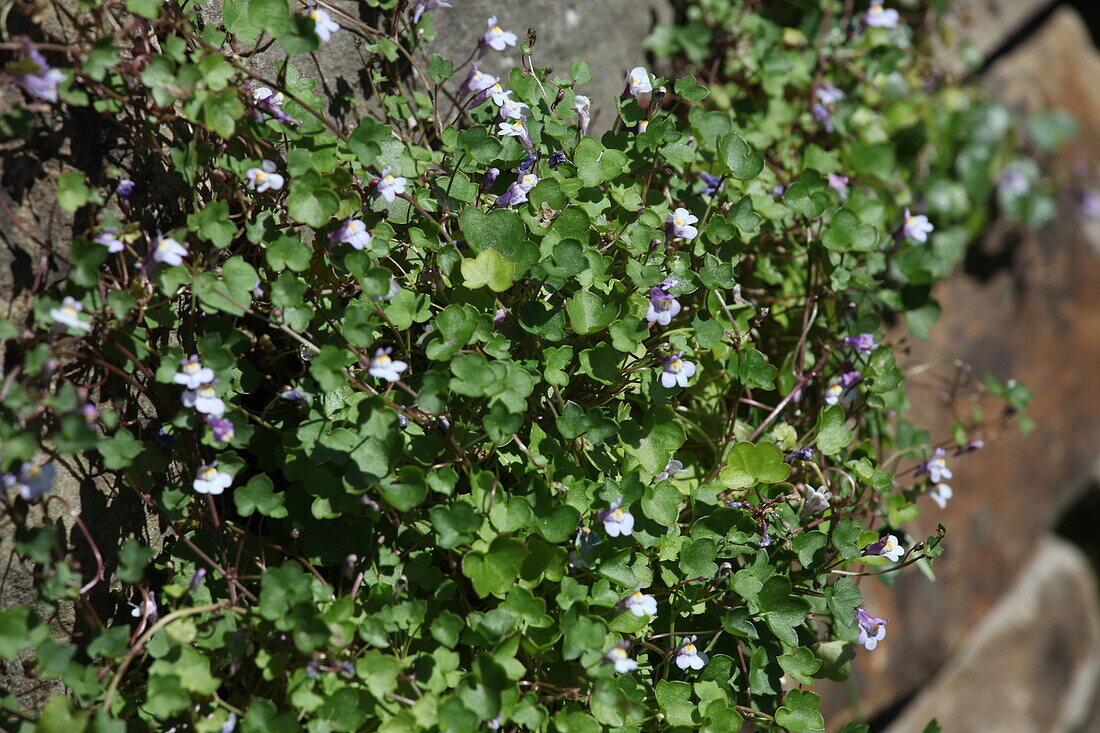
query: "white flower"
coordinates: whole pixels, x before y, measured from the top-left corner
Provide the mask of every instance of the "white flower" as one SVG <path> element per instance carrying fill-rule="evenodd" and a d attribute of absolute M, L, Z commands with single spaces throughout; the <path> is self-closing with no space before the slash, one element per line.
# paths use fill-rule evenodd
<path fill-rule="evenodd" d="M 611 537 L 626 536 L 631 535 L 635 521 L 633 516 L 621 508 L 621 498 L 618 498 L 610 504 L 610 509 L 598 512 L 598 519 L 603 522 L 606 533 Z"/>
<path fill-rule="evenodd" d="M 898 25 L 900 18 L 898 11 L 894 9 L 886 9 L 883 7 L 882 0 L 872 0 L 871 5 L 864 17 L 864 23 L 868 26 L 890 29 L 894 28 Z"/>
<path fill-rule="evenodd" d="M 823 485 L 817 489 L 807 486 L 805 492 L 802 512 L 804 516 L 819 514 L 830 507 L 829 501 L 832 497 L 832 493 Z"/>
<path fill-rule="evenodd" d="M 655 477 L 655 481 L 662 481 L 673 477 L 684 471 L 684 467 L 682 462 L 676 459 L 670 459 L 663 470 Z"/>
<path fill-rule="evenodd" d="M 217 460 L 210 464 L 202 466 L 199 470 L 193 483 L 194 490 L 201 494 L 220 495 L 232 484 L 232 477 L 227 473 L 218 469 Z"/>
<path fill-rule="evenodd" d="M 379 348 L 369 364 L 368 372 L 371 376 L 384 379 L 392 383 L 398 381 L 401 377 L 401 373 L 408 368 L 408 364 L 404 361 L 394 360 L 390 357 L 391 348 Z"/>
<path fill-rule="evenodd" d="M 329 235 L 330 242 L 343 243 L 349 244 L 354 248 L 358 250 L 362 250 L 371 244 L 372 238 L 365 225 L 361 220 L 349 217 L 336 231 Z"/>
<path fill-rule="evenodd" d="M 575 95 L 573 108 L 577 112 L 578 116 L 580 131 L 582 135 L 586 135 L 590 122 L 590 114 L 591 102 L 588 96 L 581 95 Z"/>
<path fill-rule="evenodd" d="M 262 102 L 269 99 L 271 106 L 277 107 L 281 107 L 285 98 L 282 92 L 275 92 L 269 88 L 261 86 L 251 90 L 252 97 L 255 102 Z"/>
<path fill-rule="evenodd" d="M 882 541 L 882 546 L 879 555 L 887 558 L 893 562 L 897 562 L 904 553 L 904 549 L 897 540 L 896 536 L 890 534 Z"/>
<path fill-rule="evenodd" d="M 394 176 L 391 172 L 391 168 L 388 167 L 383 170 L 376 187 L 379 194 L 388 202 L 392 203 L 398 195 L 406 193 L 406 180 L 404 177 Z"/>
<path fill-rule="evenodd" d="M 284 177 L 276 172 L 277 168 L 275 163 L 269 160 L 263 160 L 261 168 L 252 168 L 247 170 L 246 175 L 250 183 L 255 190 L 260 193 L 270 190 L 280 190 L 284 185 L 285 181 Z"/>
<path fill-rule="evenodd" d="M 912 215 L 908 207 L 904 213 L 903 232 L 905 236 L 923 244 L 928 240 L 928 236 L 934 229 L 926 215 Z"/>
<path fill-rule="evenodd" d="M 183 258 L 189 254 L 188 249 L 183 245 L 173 239 L 158 234 L 157 240 L 154 243 L 151 256 L 153 260 L 171 266 L 180 266 L 183 262 Z"/>
<path fill-rule="evenodd" d="M 698 233 L 698 229 L 692 225 L 698 222 L 698 218 L 682 207 L 678 207 L 668 217 L 666 224 L 671 232 L 672 236 L 679 237 L 690 240 L 695 238 Z"/>
<path fill-rule="evenodd" d="M 7 473 L 0 475 L 4 490 L 15 488 L 23 499 L 28 502 L 34 501 L 52 489 L 57 470 L 55 465 L 44 458 L 37 456 L 32 460 L 22 464 L 18 473 Z"/>
<path fill-rule="evenodd" d="M 696 374 L 697 369 L 695 364 L 682 358 L 682 352 L 663 358 L 661 381 L 663 387 L 670 389 L 674 386 L 678 385 L 683 388 L 687 388 L 688 380 Z"/>
<path fill-rule="evenodd" d="M 630 658 L 627 652 L 629 642 L 621 642 L 605 654 L 605 660 L 609 663 L 613 664 L 616 672 L 621 674 L 625 674 L 636 670 L 638 665 L 634 659 Z"/>
<path fill-rule="evenodd" d="M 224 401 L 218 397 L 213 384 L 205 384 L 194 390 L 185 390 L 182 395 L 182 403 L 185 407 L 193 408 L 199 413 L 221 417 L 226 409 Z"/>
<path fill-rule="evenodd" d="M 834 85 L 826 83 L 820 86 L 816 91 L 815 96 L 821 104 L 829 106 L 834 105 L 845 98 L 845 93 Z"/>
<path fill-rule="evenodd" d="M 709 660 L 708 656 L 704 653 L 698 650 L 695 644 L 697 637 L 692 635 L 676 650 L 675 663 L 681 669 L 690 669 L 699 670 L 703 668 Z"/>
<path fill-rule="evenodd" d="M 311 6 L 308 13 L 315 22 L 315 33 L 322 42 L 328 42 L 331 38 L 332 34 L 340 30 L 340 26 L 334 21 L 326 11 Z"/>
<path fill-rule="evenodd" d="M 495 50 L 502 51 L 508 46 L 515 46 L 517 42 L 517 37 L 515 33 L 505 31 L 498 25 L 496 16 L 491 16 L 487 21 L 488 29 L 483 38 L 484 43 Z"/>
<path fill-rule="evenodd" d="M 106 247 L 109 253 L 117 253 L 125 250 L 125 245 L 117 236 L 118 230 L 114 228 L 109 228 L 94 237 L 95 242 Z"/>
<path fill-rule="evenodd" d="M 657 611 L 657 603 L 653 596 L 643 594 L 639 590 L 621 601 L 620 605 L 623 610 L 628 611 L 639 617 L 656 615 Z"/>
<path fill-rule="evenodd" d="M 66 296 L 62 302 L 61 307 L 57 308 L 51 309 L 49 313 L 55 324 L 85 332 L 91 330 L 92 326 L 79 318 L 79 314 L 83 311 L 83 304 L 69 296 Z"/>
<path fill-rule="evenodd" d="M 649 73 L 645 67 L 639 66 L 630 70 L 627 76 L 627 86 L 629 93 L 633 96 L 643 93 L 648 93 L 652 91 L 652 82 Z"/>
<path fill-rule="evenodd" d="M 498 133 L 504 136 L 521 137 L 527 135 L 527 131 L 522 120 L 514 123 L 502 122 L 498 124 Z"/>
<path fill-rule="evenodd" d="M 152 619 L 158 615 L 158 608 L 155 599 L 155 593 L 151 590 L 148 594 L 148 598 L 143 600 L 136 604 L 128 604 L 133 607 L 131 613 L 132 617 L 139 618 L 146 616 Z"/>
<path fill-rule="evenodd" d="M 855 612 L 856 619 L 860 630 L 858 638 L 858 643 L 864 645 L 867 650 L 871 651 L 877 647 L 877 643 L 885 637 L 886 631 L 885 626 L 887 620 L 872 616 L 865 611 L 862 607 L 858 607 Z"/>
<path fill-rule="evenodd" d="M 937 482 L 927 492 L 928 496 L 938 505 L 941 510 L 945 509 L 947 501 L 953 497 L 953 489 L 947 484 L 943 482 Z"/>
<path fill-rule="evenodd" d="M 648 128 L 649 124 L 649 120 L 643 120 L 645 119 L 639 121 L 636 130 L 638 134 L 644 133 Z"/>
<path fill-rule="evenodd" d="M 184 386 L 189 390 L 195 390 L 205 384 L 213 382 L 215 377 L 214 371 L 210 368 L 202 365 L 197 355 L 193 355 L 180 361 L 181 368 L 173 377 L 173 382 Z"/>
<path fill-rule="evenodd" d="M 503 118 L 508 119 L 513 119 L 524 120 L 529 113 L 529 108 L 526 104 L 516 101 L 511 98 L 512 92 L 509 90 L 502 94 L 493 96 L 494 101 L 500 108 L 500 113 Z"/>

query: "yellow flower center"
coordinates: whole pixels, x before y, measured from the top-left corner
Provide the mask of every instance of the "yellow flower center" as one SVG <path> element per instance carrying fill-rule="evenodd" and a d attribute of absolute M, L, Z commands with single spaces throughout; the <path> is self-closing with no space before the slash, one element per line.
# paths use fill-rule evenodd
<path fill-rule="evenodd" d="M 259 171 L 254 172 L 254 178 L 257 183 L 261 183 L 266 180 L 267 176 L 265 172 Z"/>
<path fill-rule="evenodd" d="M 616 519 L 620 519 L 623 517 L 624 513 L 622 509 L 621 508 L 619 509 L 615 509 L 613 513 L 613 515 Z"/>
<path fill-rule="evenodd" d="M 693 644 L 687 644 L 683 649 L 684 653 L 688 655 L 692 655 L 696 654 L 697 650 L 696 646 Z"/>
<path fill-rule="evenodd" d="M 193 374 L 199 371 L 201 365 L 197 362 L 187 362 L 183 367 L 183 371 L 188 374 Z"/>
<path fill-rule="evenodd" d="M 627 651 L 619 647 L 615 647 L 617 648 L 612 649 L 610 653 L 614 658 L 621 659 L 627 657 Z"/>
<path fill-rule="evenodd" d="M 166 249 L 170 247 L 168 240 L 163 238 L 158 241 L 157 246 L 160 249 Z"/>
<path fill-rule="evenodd" d="M 906 220 L 908 224 L 912 224 L 916 223 L 916 221 L 915 216 L 911 215 L 909 215 Z"/>
<path fill-rule="evenodd" d="M 524 176 L 523 181 L 524 185 L 532 186 L 536 184 L 538 179 L 533 175 L 529 174 Z"/>
<path fill-rule="evenodd" d="M 674 217 L 673 222 L 675 226 L 680 227 L 684 225 L 684 221 L 682 218 L 678 217 Z"/>
<path fill-rule="evenodd" d="M 217 474 L 217 468 L 210 467 L 203 470 L 201 476 L 203 480 L 212 480 Z"/>
<path fill-rule="evenodd" d="M 29 468 L 26 472 L 28 476 L 32 478 L 38 475 L 42 470 L 42 465 L 35 464 Z"/>
<path fill-rule="evenodd" d="M 502 31 L 501 27 L 499 25 L 495 25 L 491 30 L 492 33 L 497 34 L 501 33 Z"/>
<path fill-rule="evenodd" d="M 633 594 L 632 598 L 637 601 L 642 601 L 644 598 L 643 594 L 639 591 L 638 591 L 634 594 Z"/>
<path fill-rule="evenodd" d="M 677 372 L 681 369 L 683 365 L 683 361 L 680 359 L 676 359 L 670 364 L 672 371 Z"/>
<path fill-rule="evenodd" d="M 389 366 L 393 359 L 389 356 L 384 354 L 376 357 L 376 361 L 379 366 Z"/>
<path fill-rule="evenodd" d="M 63 306 L 62 310 L 67 316 L 72 317 L 77 317 L 78 311 L 74 307 L 70 306 Z"/>
<path fill-rule="evenodd" d="M 319 12 L 316 10 L 311 10 L 310 13 L 310 17 L 315 20 L 319 20 Z"/>
<path fill-rule="evenodd" d="M 388 184 L 392 184 L 395 180 L 395 177 L 391 174 L 387 174 L 383 179 L 383 183 L 384 182 Z"/>
<path fill-rule="evenodd" d="M 199 396 L 205 398 L 210 398 L 216 395 L 214 388 L 210 386 L 201 386 L 198 390 Z"/>

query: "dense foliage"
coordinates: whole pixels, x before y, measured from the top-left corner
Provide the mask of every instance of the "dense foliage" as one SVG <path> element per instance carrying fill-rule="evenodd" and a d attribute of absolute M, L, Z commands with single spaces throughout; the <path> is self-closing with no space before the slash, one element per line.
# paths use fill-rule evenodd
<path fill-rule="evenodd" d="M 930 286 L 951 272 L 998 209 L 1035 225 L 1052 210 L 1033 163 L 1017 156 L 1009 114 L 946 80 L 921 49 L 931 15 L 835 0 L 754 3 L 697 0 L 682 25 L 658 30 L 651 41 L 675 80 L 631 69 L 619 101 L 583 97 L 589 68 L 540 69 L 534 33 L 525 40 L 494 24 L 472 30 L 465 64 L 422 51 L 447 15 L 446 2 L 366 0 L 363 20 L 326 5 L 290 8 L 286 0 L 225 0 L 220 18 L 189 2 L 82 0 L 65 38 L 12 41 L 6 74 L 26 98 L 0 125 L 24 139 L 74 118 L 109 129 L 120 150 L 98 172 L 67 171 L 57 179 L 59 205 L 75 215 L 71 243 L 34 236 L 53 268 L 18 299 L 27 316 L 6 321 L 0 419 L 5 512 L 18 554 L 35 567 L 35 604 L 0 610 L 0 652 L 32 677 L 59 680 L 58 694 L 37 712 L 0 692 L 0 718 L 8 730 L 89 730 L 309 731 L 697 729 L 820 730 L 815 679 L 845 679 L 853 657 L 883 639 L 885 622 L 863 606 L 859 585 L 932 564 L 944 536 L 910 537 L 904 524 L 949 500 L 950 461 L 1001 429 L 1029 398 L 1019 383 L 970 384 L 934 367 L 959 418 L 952 435 L 930 436 L 907 421 L 906 377 L 894 352 L 907 330 L 924 337 L 940 312 Z M 324 96 L 288 61 L 341 33 L 360 37 L 371 113 L 349 127 L 332 119 Z M 139 523 L 122 542 L 59 488 L 69 474 Z M 499 81 L 475 63 L 508 47 L 524 62 Z M 988 417 L 971 392 L 1006 400 Z M 72 609 L 72 638 L 49 630 Z M 256 73 L 260 53 L 277 73 Z"/>

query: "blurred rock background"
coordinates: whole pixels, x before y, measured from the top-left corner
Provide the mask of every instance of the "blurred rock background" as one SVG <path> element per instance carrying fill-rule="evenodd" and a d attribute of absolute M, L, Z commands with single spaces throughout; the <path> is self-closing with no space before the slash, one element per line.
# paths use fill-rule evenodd
<path fill-rule="evenodd" d="M 1100 608 L 1096 576 L 1100 560 L 1100 225 L 1080 214 L 1079 198 L 1084 189 L 1100 188 L 1100 1 L 955 0 L 939 60 L 955 75 L 970 75 L 1021 118 L 1051 107 L 1069 112 L 1079 121 L 1079 134 L 1046 162 L 1063 187 L 1056 223 L 1036 235 L 998 226 L 969 254 L 965 267 L 937 290 L 945 312 L 928 342 L 910 341 L 908 363 L 965 361 L 975 373 L 1020 378 L 1036 393 L 1031 412 L 1037 428 L 1026 438 L 1013 431 L 953 464 L 955 497 L 942 513 L 929 502 L 917 534 L 931 534 L 940 520 L 949 528 L 948 551 L 935 565 L 936 583 L 915 572 L 905 573 L 893 587 L 866 582 L 867 608 L 890 620 L 889 635 L 873 654 L 859 654 L 854 678 L 844 685 L 822 684 L 829 720 L 839 727 L 846 719 L 868 717 L 875 731 L 911 733 L 935 717 L 945 731 L 1100 731 Z M 465 59 L 491 14 L 522 38 L 528 26 L 538 29 L 535 64 L 566 70 L 570 61 L 585 60 L 596 78 L 589 92 L 597 111 L 618 94 L 627 69 L 648 62 L 641 42 L 655 24 L 672 21 L 674 0 L 456 0 L 454 9 L 436 11 L 433 18 L 440 33 L 432 48 L 446 58 Z M 102 162 L 111 158 L 111 129 L 98 124 L 60 132 L 49 139 L 0 143 L 0 314 L 10 318 L 26 311 L 25 290 L 37 279 L 57 276 L 40 241 L 65 242 L 70 222 L 54 205 L 52 175 L 62 162 L 86 169 L 92 184 L 105 185 Z M 355 33 L 343 31 L 316 53 L 296 60 L 301 71 L 319 80 L 337 119 L 352 119 L 367 100 Z M 62 480 L 58 493 L 96 522 L 111 522 L 121 541 L 130 534 L 155 543 L 156 524 L 144 516 L 118 516 L 94 481 L 76 471 Z M 0 608 L 30 598 L 30 576 L 13 554 L 10 534 L 0 529 Z M 934 386 L 913 394 L 915 423 L 946 431 L 951 421 Z M 6 22 L 14 33 L 57 23 L 49 4 L 30 2 L 11 7 Z M 492 73 L 518 62 L 518 53 L 493 55 L 484 68 Z M 0 682 L 34 694 L 13 668 Z M 352 16 L 372 21 L 356 2 L 335 3 Z M 18 93 L 0 88 L 0 106 L 17 101 Z M 220 3 L 210 1 L 207 11 L 216 16 Z M 70 537 L 79 557 L 82 542 Z"/>

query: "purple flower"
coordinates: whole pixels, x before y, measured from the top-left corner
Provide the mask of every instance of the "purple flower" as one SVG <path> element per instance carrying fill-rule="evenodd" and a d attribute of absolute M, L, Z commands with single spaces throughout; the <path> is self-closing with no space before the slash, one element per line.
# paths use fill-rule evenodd
<path fill-rule="evenodd" d="M 804 493 L 804 501 L 802 509 L 802 514 L 804 517 L 819 514 L 830 508 L 829 500 L 832 498 L 832 494 L 825 486 L 821 486 L 815 489 L 806 485 Z"/>
<path fill-rule="evenodd" d="M 985 447 L 984 439 L 979 438 L 973 438 L 975 439 L 968 440 L 966 444 L 958 448 L 955 455 L 961 455 L 978 450 Z"/>
<path fill-rule="evenodd" d="M 381 176 L 376 185 L 377 193 L 383 197 L 387 202 L 393 203 L 398 195 L 406 193 L 406 180 L 404 177 L 394 176 L 391 172 L 392 168 L 388 167 L 382 171 Z"/>
<path fill-rule="evenodd" d="M 513 91 L 501 89 L 499 84 L 495 84 L 490 90 L 490 95 L 493 101 L 499 108 L 499 114 L 502 119 L 508 119 L 525 120 L 529 113 L 529 107 L 524 103 L 516 101 L 512 99 Z"/>
<path fill-rule="evenodd" d="M 860 354 L 865 355 L 872 354 L 876 347 L 876 342 L 874 334 L 870 333 L 863 333 L 858 335 L 845 337 L 843 341 L 844 346 L 855 351 Z"/>
<path fill-rule="evenodd" d="M 566 156 L 564 152 L 559 150 L 552 153 L 547 162 L 548 166 L 553 169 L 563 164 L 574 165 Z"/>
<path fill-rule="evenodd" d="M 473 93 L 478 94 L 490 89 L 499 83 L 499 78 L 480 71 L 475 62 L 458 90 L 458 94 Z"/>
<path fill-rule="evenodd" d="M 504 122 L 498 123 L 498 134 L 511 137 L 517 137 L 523 146 L 529 148 L 533 148 L 533 141 L 528 131 L 524 122 L 521 120 L 514 123 Z"/>
<path fill-rule="evenodd" d="M 701 193 L 704 196 L 714 196 L 719 192 L 723 184 L 723 178 L 711 174 L 706 172 L 700 172 L 699 176 L 703 181 L 705 185 Z"/>
<path fill-rule="evenodd" d="M 916 476 L 928 475 L 931 483 L 937 484 L 946 479 L 953 478 L 953 474 L 946 464 L 946 451 L 942 448 L 938 447 L 934 450 L 932 458 L 919 465 Z"/>
<path fill-rule="evenodd" d="M 285 181 L 284 177 L 276 172 L 277 168 L 275 163 L 269 160 L 263 160 L 260 168 L 250 168 L 245 172 L 250 184 L 259 194 L 270 190 L 280 190 L 284 185 Z"/>
<path fill-rule="evenodd" d="M 678 207 L 668 217 L 666 221 L 666 227 L 671 237 L 679 237 L 690 240 L 695 238 L 698 233 L 698 229 L 692 225 L 698 221 L 698 218 L 682 207 Z"/>
<path fill-rule="evenodd" d="M 513 183 L 509 187 L 494 203 L 494 207 L 514 206 L 528 201 L 528 194 L 539 181 L 538 177 L 531 173 L 523 175 Z"/>
<path fill-rule="evenodd" d="M 492 16 L 487 21 L 488 29 L 482 39 L 482 44 L 486 45 L 498 51 L 502 51 L 509 46 L 515 46 L 517 42 L 517 37 L 515 33 L 505 31 L 498 25 L 496 16 Z"/>
<path fill-rule="evenodd" d="M 648 322 L 667 326 L 674 317 L 680 313 L 681 305 L 677 300 L 659 287 L 654 287 L 650 289 L 649 304 L 646 316 Z"/>
<path fill-rule="evenodd" d="M 824 127 L 827 132 L 832 133 L 835 129 L 831 119 L 831 113 L 827 107 L 818 102 L 814 102 L 811 107 L 811 111 L 813 115 Z"/>
<path fill-rule="evenodd" d="M 1079 204 L 1081 213 L 1088 218 L 1096 219 L 1100 219 L 1100 191 L 1090 190 L 1085 192 L 1081 195 Z"/>
<path fill-rule="evenodd" d="M 905 236 L 921 243 L 926 242 L 930 233 L 934 230 L 934 227 L 925 215 L 912 215 L 909 208 L 905 209 L 902 231 Z"/>
<path fill-rule="evenodd" d="M 118 182 L 115 192 L 121 201 L 128 201 L 132 194 L 135 187 L 134 181 L 127 179 L 123 179 Z"/>
<path fill-rule="evenodd" d="M 284 95 L 280 92 L 274 92 L 266 87 L 257 87 L 250 92 L 255 110 L 254 116 L 258 122 L 264 122 L 267 115 L 285 124 L 294 125 L 300 124 L 283 110 Z"/>
<path fill-rule="evenodd" d="M 861 373 L 857 370 L 847 369 L 825 389 L 824 402 L 829 405 L 849 405 L 854 399 L 856 395 L 854 387 L 862 381 Z"/>
<path fill-rule="evenodd" d="M 417 0 L 416 4 L 413 9 L 411 19 L 411 24 L 416 25 L 421 19 L 424 14 L 433 10 L 443 8 L 452 8 L 451 3 L 444 0 Z"/>
<path fill-rule="evenodd" d="M 768 531 L 768 525 L 762 522 L 760 525 L 760 534 L 757 540 L 758 543 L 761 548 L 769 547 L 772 543 L 772 539 Z"/>
<path fill-rule="evenodd" d="M 865 15 L 863 20 L 864 24 L 870 27 L 874 27 L 891 29 L 897 26 L 900 19 L 898 11 L 893 9 L 884 9 L 881 0 L 872 0 L 871 6 Z"/>
<path fill-rule="evenodd" d="M 885 625 L 888 621 L 881 618 L 871 616 L 861 607 L 857 607 L 855 614 L 855 618 L 860 630 L 858 639 L 858 643 L 863 645 L 868 650 L 874 650 L 879 642 L 885 637 L 886 632 Z"/>
<path fill-rule="evenodd" d="M 68 328 L 86 332 L 91 330 L 91 324 L 80 319 L 79 315 L 83 310 L 83 304 L 70 296 L 66 296 L 62 302 L 61 306 L 50 310 L 49 313 L 55 324 Z"/>
<path fill-rule="evenodd" d="M 808 461 L 813 460 L 815 453 L 814 449 L 807 447 L 795 451 L 785 456 L 783 460 L 788 461 L 796 459 Z"/>
<path fill-rule="evenodd" d="M 828 186 L 837 192 L 842 202 L 847 200 L 848 194 L 849 178 L 838 174 L 827 173 Z"/>
<path fill-rule="evenodd" d="M 184 407 L 193 408 L 199 413 L 219 417 L 223 415 L 226 408 L 223 400 L 217 396 L 214 384 L 204 384 L 193 390 L 185 390 L 181 396 L 181 400 Z"/>
<path fill-rule="evenodd" d="M 233 423 L 229 420 L 224 418 L 208 415 L 206 419 L 206 423 L 211 429 L 215 443 L 230 444 L 235 438 L 235 428 Z"/>
<path fill-rule="evenodd" d="M 136 604 L 129 604 L 132 608 L 131 615 L 135 618 L 141 618 L 146 617 L 152 620 L 156 618 L 158 614 L 158 608 L 155 599 L 155 592 L 149 591 L 147 596 L 143 600 Z"/>
<path fill-rule="evenodd" d="M 894 535 L 888 534 L 885 538 L 869 545 L 864 549 L 863 556 L 880 556 L 888 558 L 891 562 L 897 562 L 904 553 L 904 550 Z"/>
<path fill-rule="evenodd" d="M 487 170 L 480 185 L 480 191 L 484 192 L 491 188 L 499 176 L 501 171 L 497 168 L 494 167 Z"/>
<path fill-rule="evenodd" d="M 631 612 L 635 616 L 642 617 L 647 615 L 652 616 L 657 614 L 657 603 L 653 596 L 643 594 L 639 589 L 626 598 L 620 601 L 619 605 L 622 610 Z"/>
<path fill-rule="evenodd" d="M 669 479 L 679 474 L 684 472 L 684 466 L 682 462 L 674 458 L 669 460 L 665 467 L 661 472 L 657 474 L 654 480 L 658 482 Z"/>
<path fill-rule="evenodd" d="M 637 669 L 637 663 L 634 659 L 630 658 L 627 651 L 630 645 L 628 641 L 621 641 L 605 654 L 604 658 L 607 663 L 613 664 L 616 672 L 620 674 L 625 674 L 633 671 Z"/>
<path fill-rule="evenodd" d="M 79 410 L 89 424 L 94 426 L 99 417 L 99 411 L 97 406 L 91 402 L 85 402 L 80 406 Z"/>
<path fill-rule="evenodd" d="M 164 237 L 158 233 L 157 239 L 154 243 L 151 253 L 151 257 L 154 262 L 163 263 L 170 266 L 178 266 L 183 264 L 183 257 L 187 256 L 189 252 L 187 248 L 172 238 Z"/>
<path fill-rule="evenodd" d="M 367 230 L 365 224 L 359 219 L 349 217 L 338 229 L 329 234 L 330 247 L 340 243 L 346 243 L 358 250 L 362 250 L 371 244 L 371 236 Z"/>
<path fill-rule="evenodd" d="M 943 482 L 938 482 L 931 486 L 927 492 L 928 496 L 938 505 L 941 510 L 945 509 L 947 501 L 953 497 L 953 489 L 947 484 Z"/>
<path fill-rule="evenodd" d="M 666 389 L 670 389 L 674 386 L 687 387 L 688 379 L 696 374 L 697 369 L 695 364 L 682 358 L 683 354 L 680 352 L 663 358 L 661 382 Z"/>
<path fill-rule="evenodd" d="M 336 22 L 332 20 L 331 16 L 324 10 L 311 6 L 308 10 L 308 16 L 314 20 L 315 24 L 315 32 L 318 38 L 323 42 L 327 42 L 331 39 L 331 35 L 340 30 L 340 26 Z"/>
<path fill-rule="evenodd" d="M 115 253 L 123 251 L 125 247 L 124 243 L 116 236 L 118 232 L 117 228 L 112 227 L 104 230 L 95 237 L 93 241 L 106 247 L 109 253 Z"/>
<path fill-rule="evenodd" d="M 203 385 L 214 381 L 215 375 L 213 369 L 203 366 L 197 355 L 193 355 L 180 361 L 181 368 L 173 377 L 173 383 L 184 386 L 190 390 L 194 390 Z"/>
<path fill-rule="evenodd" d="M 232 477 L 227 473 L 218 469 L 218 462 L 214 461 L 210 464 L 200 467 L 193 482 L 193 487 L 196 492 L 203 494 L 220 495 L 232 484 Z"/>
<path fill-rule="evenodd" d="M 392 347 L 378 348 L 374 357 L 372 358 L 368 368 L 368 372 L 371 376 L 384 379 L 389 382 L 397 382 L 401 377 L 401 373 L 408 368 L 408 364 L 403 361 L 391 359 Z"/>
<path fill-rule="evenodd" d="M 499 327 L 507 317 L 508 311 L 504 308 L 499 308 L 495 313 L 493 319 L 494 327 Z"/>
<path fill-rule="evenodd" d="M 45 58 L 27 37 L 20 38 L 27 61 L 19 63 L 17 67 L 28 69 L 22 73 L 13 77 L 12 81 L 31 96 L 47 102 L 54 103 L 58 100 L 57 86 L 66 78 L 62 72 L 49 66 Z"/>
<path fill-rule="evenodd" d="M 279 397 L 290 402 L 298 404 L 309 404 L 312 398 L 307 394 L 296 388 L 289 388 L 277 394 Z"/>
<path fill-rule="evenodd" d="M 588 96 L 581 95 L 575 95 L 573 108 L 577 112 L 580 131 L 582 136 L 587 134 L 588 129 L 590 122 L 590 114 L 591 102 Z"/>
<path fill-rule="evenodd" d="M 25 462 L 20 466 L 19 474 L 5 473 L 2 477 L 2 483 L 5 490 L 15 488 L 24 500 L 30 502 L 35 500 L 51 490 L 56 476 L 56 466 L 43 457 L 36 457 L 32 460 Z"/>
<path fill-rule="evenodd" d="M 645 67 L 640 66 L 632 68 L 627 76 L 626 87 L 629 94 L 636 97 L 640 94 L 652 92 L 652 81 L 648 71 Z"/>
<path fill-rule="evenodd" d="M 684 643 L 677 648 L 675 656 L 675 665 L 681 669 L 689 669 L 700 670 L 706 665 L 709 660 L 708 656 L 704 653 L 698 650 L 695 643 L 698 637 L 694 635 L 687 638 Z"/>
<path fill-rule="evenodd" d="M 777 198 L 782 197 L 786 190 L 786 186 L 782 184 L 777 184 L 770 192 L 773 198 Z"/>
<path fill-rule="evenodd" d="M 1027 194 L 1030 189 L 1030 180 L 1026 172 L 1020 165 L 1012 164 L 1005 169 L 998 178 L 997 183 L 999 189 L 1009 195 L 1017 197 L 1021 197 Z"/>
<path fill-rule="evenodd" d="M 529 150 L 528 153 L 518 167 L 518 172 L 525 173 L 532 168 L 539 158 L 533 150 Z"/>
<path fill-rule="evenodd" d="M 835 86 L 829 83 L 824 83 L 816 90 L 815 95 L 817 101 L 826 106 L 830 107 L 843 100 L 846 96 L 844 92 Z"/>
<path fill-rule="evenodd" d="M 621 498 L 618 498 L 611 503 L 609 510 L 598 511 L 598 520 L 603 522 L 605 531 L 610 537 L 627 536 L 631 534 L 634 526 L 634 517 L 621 508 Z"/>

